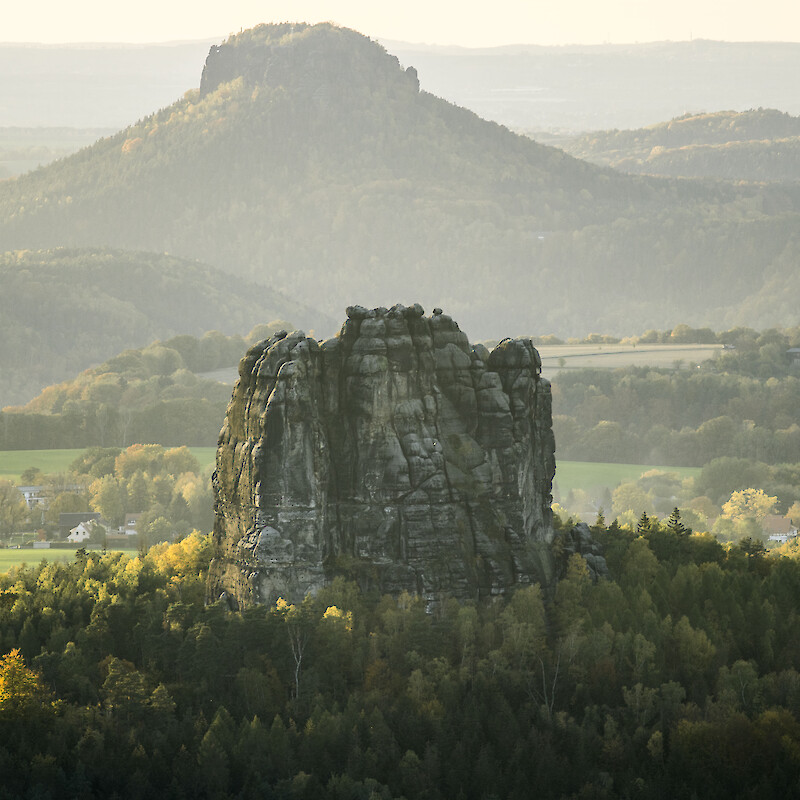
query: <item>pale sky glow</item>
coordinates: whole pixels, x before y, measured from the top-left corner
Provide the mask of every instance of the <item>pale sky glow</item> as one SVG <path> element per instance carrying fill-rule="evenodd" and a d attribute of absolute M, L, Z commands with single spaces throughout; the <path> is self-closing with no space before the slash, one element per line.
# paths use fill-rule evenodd
<path fill-rule="evenodd" d="M 729 41 L 800 41 L 800 4 L 794 0 L 561 0 L 497 0 L 480 4 L 451 0 L 410 0 L 389 4 L 373 0 L 275 0 L 142 0 L 121 4 L 100 0 L 4 0 L 0 21 L 0 42 L 156 42 L 199 39 L 220 39 L 261 22 L 298 21 L 330 21 L 353 28 L 372 37 L 422 43 L 479 47 L 512 44 L 576 44 L 623 43 L 701 38 Z"/>

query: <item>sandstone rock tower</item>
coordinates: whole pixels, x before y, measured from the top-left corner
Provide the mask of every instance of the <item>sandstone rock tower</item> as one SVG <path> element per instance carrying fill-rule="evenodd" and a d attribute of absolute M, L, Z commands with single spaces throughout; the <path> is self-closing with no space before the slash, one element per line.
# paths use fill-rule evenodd
<path fill-rule="evenodd" d="M 209 596 L 214 600 L 224 592 L 238 607 L 273 602 L 280 596 L 295 602 L 341 573 L 358 581 L 363 589 L 416 592 L 433 603 L 444 594 L 462 599 L 493 595 L 530 582 L 549 583 L 553 574 L 549 545 L 552 539 L 551 488 L 555 470 L 550 384 L 540 377 L 541 359 L 529 340 L 505 340 L 490 353 L 481 345 L 471 346 L 457 324 L 438 308 L 427 318 L 419 305 L 389 309 L 352 307 L 338 337 L 319 343 L 300 332 L 280 333 L 252 347 L 240 363 L 239 376 L 220 436 L 215 477 L 215 555 L 209 575 Z"/>

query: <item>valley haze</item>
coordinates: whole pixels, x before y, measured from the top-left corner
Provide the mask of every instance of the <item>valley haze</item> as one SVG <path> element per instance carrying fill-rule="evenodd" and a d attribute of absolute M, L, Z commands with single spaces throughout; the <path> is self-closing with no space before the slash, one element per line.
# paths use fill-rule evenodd
<path fill-rule="evenodd" d="M 162 252 L 204 261 L 232 276 L 275 287 L 334 318 L 353 300 L 374 306 L 391 298 L 444 306 L 480 338 L 531 333 L 584 334 L 596 329 L 622 334 L 685 322 L 712 326 L 794 324 L 797 314 L 793 291 L 798 204 L 797 187 L 670 181 L 627 176 L 591 166 L 524 138 L 423 91 L 416 73 L 360 33 L 326 24 L 311 26 L 287 24 L 244 31 L 211 51 L 198 90 L 77 154 L 0 185 L 0 247 L 5 250 L 106 247 Z"/>

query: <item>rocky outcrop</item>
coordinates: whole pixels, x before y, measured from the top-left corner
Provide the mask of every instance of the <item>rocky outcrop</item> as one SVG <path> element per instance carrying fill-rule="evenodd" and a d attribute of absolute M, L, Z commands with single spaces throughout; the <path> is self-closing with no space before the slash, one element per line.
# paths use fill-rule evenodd
<path fill-rule="evenodd" d="M 352 30 L 325 23 L 310 25 L 303 23 L 282 23 L 259 26 L 238 34 L 221 45 L 211 47 L 201 76 L 200 95 L 204 97 L 223 84 L 240 78 L 249 86 L 277 87 L 299 93 L 307 99 L 320 100 L 322 94 L 338 99 L 349 95 L 350 85 L 354 83 L 382 93 L 396 89 L 417 93 L 420 87 L 417 72 L 412 66 L 403 71 L 398 59 L 364 35 Z"/>
<path fill-rule="evenodd" d="M 589 526 L 581 521 L 563 533 L 563 554 L 565 562 L 568 557 L 577 553 L 586 561 L 591 579 L 595 583 L 602 578 L 609 579 L 610 575 L 601 544 L 593 539 Z"/>
<path fill-rule="evenodd" d="M 555 469 L 550 384 L 540 377 L 540 357 L 528 339 L 504 340 L 490 353 L 481 345 L 472 346 L 453 320 L 438 309 L 429 317 L 417 306 L 372 309 L 352 306 L 338 337 L 319 343 L 300 332 L 281 332 L 251 348 L 244 358 L 220 436 L 215 477 L 215 556 L 210 570 L 209 594 L 213 599 L 224 593 L 240 607 L 285 598 L 297 601 L 342 573 L 358 581 L 362 588 L 392 593 L 408 590 L 433 602 L 444 594 L 462 599 L 494 595 L 531 582 L 549 583 L 553 579 L 551 489 Z"/>

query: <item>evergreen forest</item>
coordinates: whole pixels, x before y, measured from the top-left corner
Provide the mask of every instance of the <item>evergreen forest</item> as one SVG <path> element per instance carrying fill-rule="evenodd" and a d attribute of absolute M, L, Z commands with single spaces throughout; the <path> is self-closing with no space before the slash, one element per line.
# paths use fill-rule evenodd
<path fill-rule="evenodd" d="M 533 585 L 489 602 L 460 604 L 441 596 L 430 610 L 415 596 L 376 597 L 341 579 L 297 607 L 284 602 L 233 613 L 223 600 L 205 605 L 204 573 L 211 553 L 209 538 L 196 534 L 138 557 L 79 551 L 72 563 L 21 567 L 0 578 L 0 628 L 5 654 L 0 662 L 1 797 L 328 798 L 767 798 L 795 796 L 800 789 L 800 615 L 800 566 L 796 550 L 771 558 L 750 540 L 726 550 L 711 538 L 644 519 L 636 532 L 596 526 L 594 535 L 604 546 L 612 578 L 593 583 L 582 556 L 559 557 L 560 535 L 553 544 L 563 577 L 549 596 Z"/>

